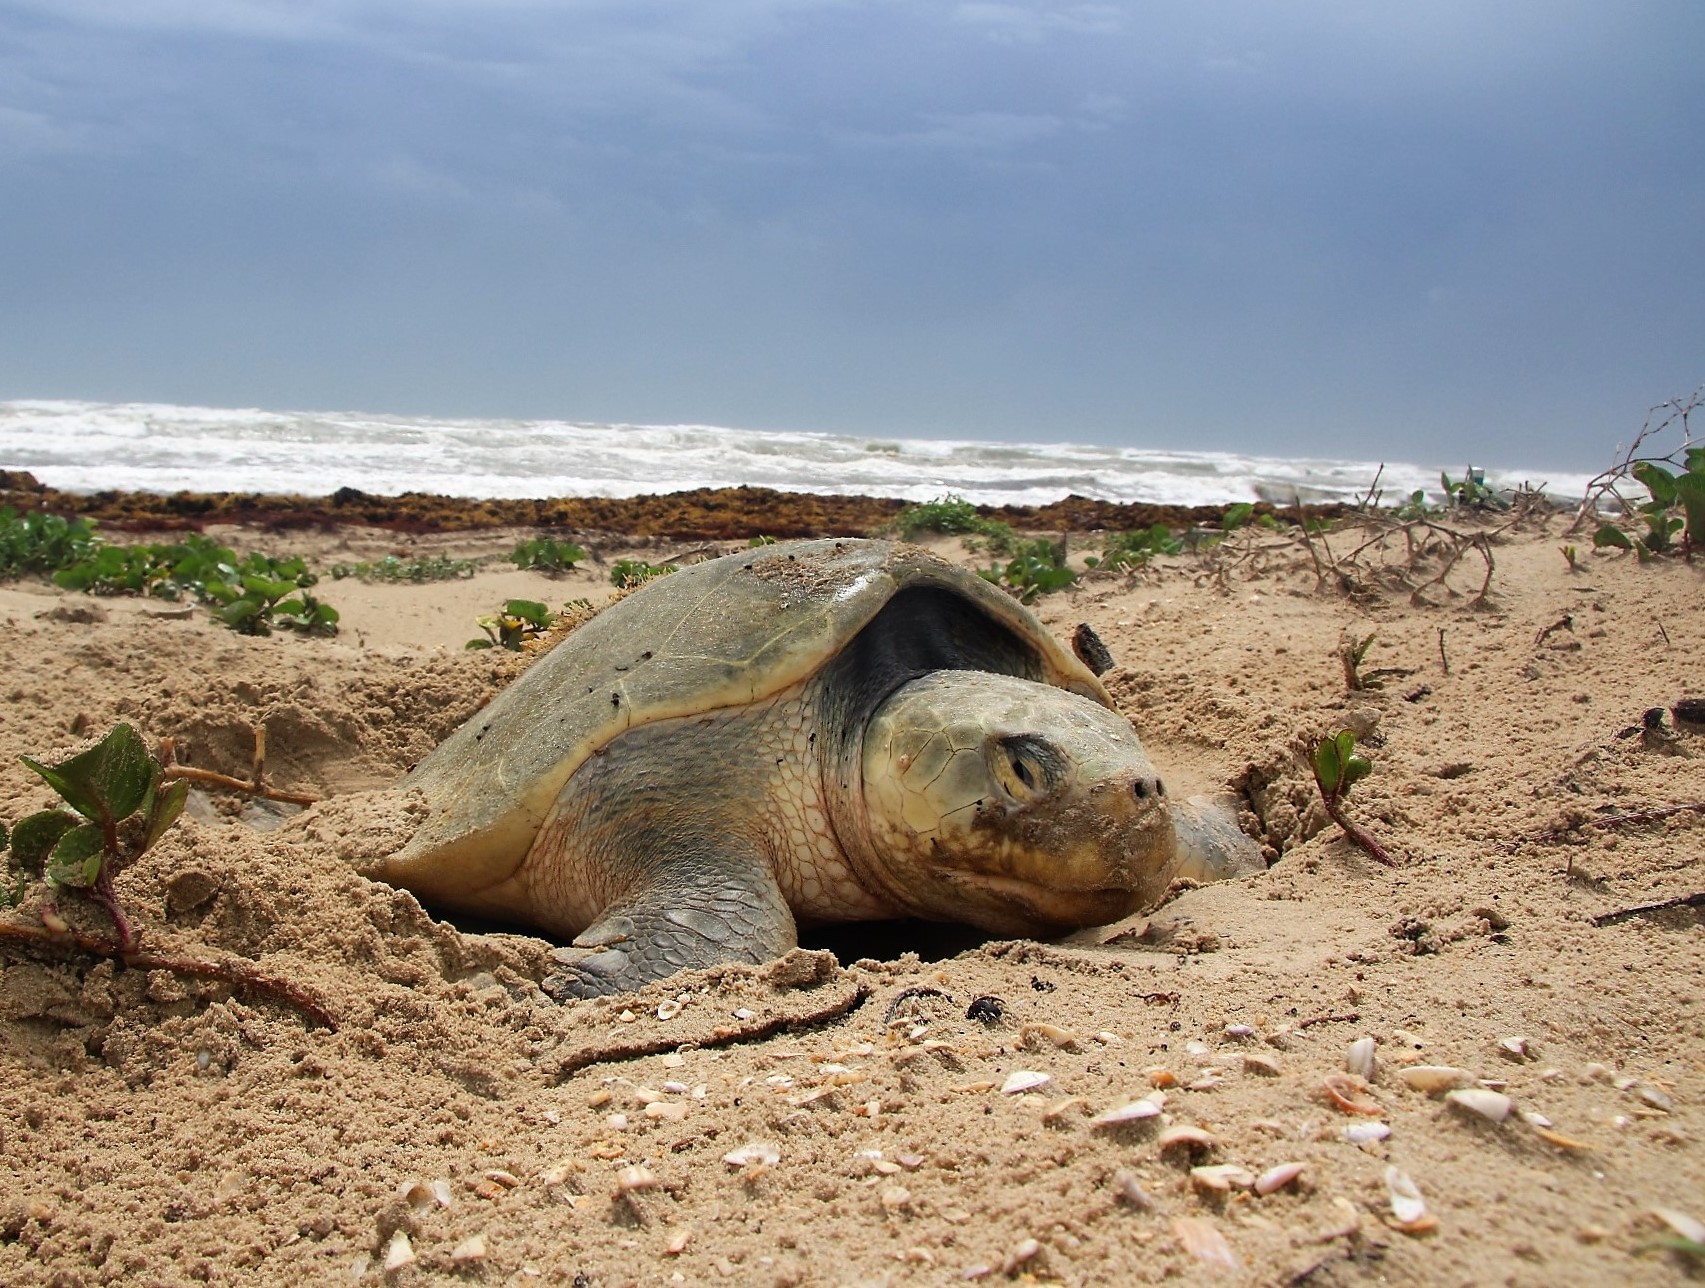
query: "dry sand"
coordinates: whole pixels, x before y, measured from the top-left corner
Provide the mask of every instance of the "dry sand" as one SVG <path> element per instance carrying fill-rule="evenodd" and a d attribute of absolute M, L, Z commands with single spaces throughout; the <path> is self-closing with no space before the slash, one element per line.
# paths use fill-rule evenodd
<path fill-rule="evenodd" d="M 264 996 L 83 957 L 0 956 L 0 1282 L 7 1284 L 392 1282 L 822 1285 L 986 1281 L 1509 1284 L 1672 1283 L 1685 1269 L 1672 1253 L 1639 1251 L 1664 1231 L 1655 1207 L 1705 1216 L 1705 930 L 1691 909 L 1593 924 L 1595 916 L 1705 890 L 1702 815 L 1616 824 L 1617 815 L 1705 799 L 1705 736 L 1685 729 L 1643 736 L 1641 713 L 1704 689 L 1705 601 L 1698 564 L 1560 557 L 1561 517 L 1502 535 L 1486 603 L 1477 555 L 1417 604 L 1392 584 L 1321 588 L 1302 548 L 1254 533 L 1211 565 L 1191 556 L 1045 599 L 1040 614 L 1062 635 L 1089 621 L 1119 661 L 1109 685 L 1167 775 L 1186 786 L 1237 785 L 1275 860 L 1264 876 L 1184 893 L 1150 916 L 1065 943 L 979 942 L 919 927 L 832 939 L 837 954 L 680 977 L 625 1001 L 552 1005 L 535 988 L 548 944 L 524 934 L 473 933 L 431 918 L 411 896 L 357 878 L 340 858 L 384 828 L 334 804 L 293 820 L 242 802 L 202 801 L 119 886 L 154 949 L 248 958 L 319 996 L 339 1019 L 335 1032 Z M 50 803 L 16 754 L 50 754 L 123 718 L 204 766 L 244 772 L 254 725 L 266 726 L 272 781 L 334 796 L 390 781 L 493 693 L 503 660 L 462 650 L 476 615 L 512 594 L 556 602 L 609 594 L 601 567 L 556 581 L 508 570 L 430 586 L 323 585 L 345 622 L 336 640 L 251 639 L 135 601 L 92 600 L 29 583 L 0 587 L 0 819 Z M 1398 857 L 1378 867 L 1325 823 L 1298 748 L 1344 725 L 1362 730 L 1376 767 L 1349 807 Z M 346 529 L 263 544 L 311 545 L 325 562 L 401 550 L 503 551 L 515 534 L 414 538 Z M 1495 1124 L 1404 1084 L 1414 1064 L 1459 1066 L 1513 1098 L 1515 1114 Z M 1367 1116 L 1335 1108 L 1322 1086 L 1360 1036 L 1378 1042 Z M 1195 1163 L 1303 1169 L 1272 1194 L 1204 1189 Z M 1366 664 L 1412 672 L 1348 694 L 1337 653 L 1343 633 L 1378 633 Z M 1389 1167 L 1410 1177 L 1427 1205 L 1420 1230 L 1394 1228 Z M 1114 1127 L 1094 1117 L 1165 1085 L 1163 1114 Z M 1177 1125 L 1212 1134 L 1199 1158 L 1161 1144 Z M 1345 1128 L 1387 1123 L 1389 1139 L 1352 1144 Z M 1000 1090 L 1020 1070 L 1049 1078 L 1027 1094 Z M 994 1024 L 966 1017 L 981 996 L 1002 999 Z"/>

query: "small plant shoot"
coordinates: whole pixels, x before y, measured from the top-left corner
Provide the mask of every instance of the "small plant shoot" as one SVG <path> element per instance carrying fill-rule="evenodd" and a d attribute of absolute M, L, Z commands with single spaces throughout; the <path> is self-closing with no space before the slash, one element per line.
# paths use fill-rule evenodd
<path fill-rule="evenodd" d="M 1343 730 L 1318 740 L 1311 753 L 1311 768 L 1327 814 L 1343 831 L 1350 840 L 1376 860 L 1388 866 L 1395 866 L 1395 862 L 1374 837 L 1344 815 L 1343 802 L 1353 785 L 1372 773 L 1372 762 L 1356 750 L 1356 737 L 1353 731 Z"/>
<path fill-rule="evenodd" d="M 524 645 L 542 636 L 550 627 L 554 619 L 546 604 L 522 599 L 509 599 L 500 613 L 476 618 L 476 623 L 485 633 L 484 638 L 473 638 L 464 645 L 468 649 L 486 649 L 498 647 L 511 651 L 520 651 Z"/>
<path fill-rule="evenodd" d="M 152 755 L 131 725 L 120 723 L 95 747 L 51 766 L 24 755 L 21 760 L 58 794 L 65 805 L 41 811 L 17 821 L 10 838 L 13 858 L 23 874 L 44 877 L 51 888 L 85 890 L 111 916 L 121 953 L 131 951 L 135 938 L 113 891 L 114 876 L 149 850 L 183 811 L 189 788 L 187 781 L 164 784 L 165 766 Z"/>

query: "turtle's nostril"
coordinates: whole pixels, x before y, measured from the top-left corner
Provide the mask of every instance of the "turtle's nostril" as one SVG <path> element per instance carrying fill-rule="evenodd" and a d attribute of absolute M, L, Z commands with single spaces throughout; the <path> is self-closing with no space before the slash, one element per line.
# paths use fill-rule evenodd
<path fill-rule="evenodd" d="M 1165 791 L 1163 782 L 1157 778 L 1151 780 L 1146 778 L 1139 777 L 1132 783 L 1132 790 L 1135 797 L 1139 800 L 1145 800 L 1152 796 L 1157 798 L 1164 797 Z"/>

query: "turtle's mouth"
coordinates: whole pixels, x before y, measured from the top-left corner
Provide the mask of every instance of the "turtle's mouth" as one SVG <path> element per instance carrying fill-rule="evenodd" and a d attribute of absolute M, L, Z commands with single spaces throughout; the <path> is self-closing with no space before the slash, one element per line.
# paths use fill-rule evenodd
<path fill-rule="evenodd" d="M 974 890 L 988 901 L 993 901 L 1020 914 L 1028 923 L 1068 928 L 1101 925 L 1116 921 L 1135 911 L 1141 900 L 1140 892 L 1128 887 L 1108 886 L 1074 889 L 1042 884 L 1004 875 L 957 870 L 940 873 L 951 883 Z"/>

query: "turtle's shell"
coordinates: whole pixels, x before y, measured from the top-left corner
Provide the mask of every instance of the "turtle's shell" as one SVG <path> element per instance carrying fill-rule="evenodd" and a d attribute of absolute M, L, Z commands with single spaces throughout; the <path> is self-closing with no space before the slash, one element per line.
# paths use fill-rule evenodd
<path fill-rule="evenodd" d="M 901 592 L 921 587 L 947 593 L 1024 645 L 1027 677 L 1070 690 L 1110 708 L 1114 705 L 1100 682 L 1019 603 L 980 577 L 917 546 L 865 540 L 833 539 L 768 546 L 685 567 L 618 602 L 575 631 L 426 757 L 401 784 L 425 793 L 431 812 L 411 840 L 376 872 L 429 897 L 449 898 L 502 881 L 519 867 L 562 787 L 586 759 L 628 729 L 647 723 L 761 702 L 807 678 L 831 661 Z M 738 766 L 718 764 L 718 773 L 738 773 Z"/>

